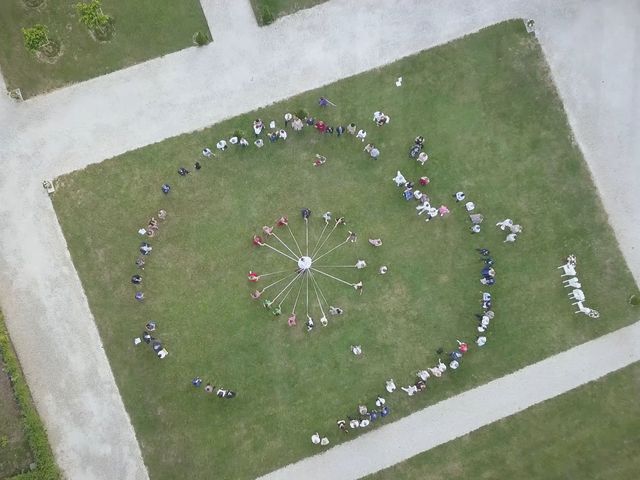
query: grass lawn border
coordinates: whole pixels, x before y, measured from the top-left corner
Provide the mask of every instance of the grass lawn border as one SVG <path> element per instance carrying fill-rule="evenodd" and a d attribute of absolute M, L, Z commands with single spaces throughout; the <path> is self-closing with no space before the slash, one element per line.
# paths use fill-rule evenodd
<path fill-rule="evenodd" d="M 290 0 L 285 0 L 292 4 L 290 7 L 284 10 L 280 10 L 275 12 L 267 5 L 265 5 L 269 0 L 249 0 L 257 22 L 259 26 L 267 26 L 271 24 L 281 17 L 286 16 L 300 10 L 308 9 L 325 2 L 329 0 L 305 0 L 312 3 L 304 6 L 297 5 L 299 4 Z"/>
<path fill-rule="evenodd" d="M 32 397 L 9 337 L 2 313 L 0 311 L 0 354 L 4 360 L 18 406 L 22 414 L 26 436 L 33 455 L 36 467 L 33 471 L 19 474 L 9 480 L 28 480 L 32 479 L 53 480 L 61 478 L 61 474 L 56 463 L 50 446 L 45 428 L 33 403 Z"/>

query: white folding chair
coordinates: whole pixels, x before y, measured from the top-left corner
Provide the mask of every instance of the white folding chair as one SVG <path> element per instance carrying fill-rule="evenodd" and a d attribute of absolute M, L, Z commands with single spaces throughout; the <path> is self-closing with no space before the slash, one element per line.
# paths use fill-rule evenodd
<path fill-rule="evenodd" d="M 579 289 L 575 289 L 570 293 L 569 294 L 569 298 L 574 299 L 581 302 L 585 300 L 586 299 L 583 291 Z"/>
<path fill-rule="evenodd" d="M 598 311 L 585 306 L 582 301 L 580 301 L 572 303 L 572 305 L 578 305 L 578 309 L 575 313 L 574 311 L 575 314 L 579 313 L 583 313 L 591 318 L 599 318 L 600 315 Z"/>
<path fill-rule="evenodd" d="M 559 267 L 557 268 L 559 269 L 563 269 L 565 273 L 560 276 L 575 276 L 576 274 L 575 265 L 568 263 Z"/>
<path fill-rule="evenodd" d="M 576 288 L 579 289 L 581 288 L 581 285 L 578 279 L 578 277 L 572 277 L 572 278 L 565 280 L 563 280 L 564 286 L 565 288 L 570 287 Z"/>

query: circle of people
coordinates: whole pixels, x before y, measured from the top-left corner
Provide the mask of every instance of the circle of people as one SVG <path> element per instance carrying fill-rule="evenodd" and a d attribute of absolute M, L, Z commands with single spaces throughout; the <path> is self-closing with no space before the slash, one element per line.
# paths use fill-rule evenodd
<path fill-rule="evenodd" d="M 284 116 L 284 128 L 277 129 L 275 120 L 269 123 L 270 132 L 266 135 L 270 143 L 287 140 L 288 134 L 285 128 L 289 126 L 298 133 L 306 126 L 315 128 L 319 133 L 342 135 L 347 133 L 364 142 L 367 136 L 366 130 L 357 127 L 355 123 L 333 127 L 308 115 L 303 119 L 287 112 Z M 456 339 L 457 348 L 448 353 L 449 359 L 448 367 L 439 357 L 436 366 L 416 372 L 416 382 L 400 388 L 411 396 L 425 390 L 428 378 L 439 378 L 449 369 L 454 370 L 459 367 L 463 356 L 468 350 L 468 343 Z M 390 410 L 384 398 L 378 394 L 374 403 L 376 408 L 369 409 L 366 405 L 358 405 L 357 414 L 337 421 L 338 428 L 346 433 L 353 428 L 365 428 L 378 419 L 388 415 Z M 416 208 L 418 216 L 424 213 L 427 222 L 438 216 L 443 217 L 451 212 L 445 204 L 437 208 L 431 206 L 429 198 L 426 194 L 414 188 L 414 182 L 408 182 L 399 170 L 393 180 L 398 187 L 403 187 L 404 200 L 416 199 L 419 203 Z M 479 347 L 485 346 L 487 339 L 485 333 L 494 317 L 490 293 L 484 292 L 482 296 L 482 314 L 476 314 L 478 321 L 476 343 Z M 156 321 L 146 323 L 142 338 L 133 339 L 136 345 L 142 342 L 149 343 L 160 359 L 169 354 L 159 341 L 150 334 L 157 329 Z M 481 271 L 481 282 L 489 286 L 495 283 L 495 271 L 489 250 L 478 249 L 486 266 Z M 417 136 L 408 152 L 422 167 L 430 158 L 423 150 L 425 141 L 423 136 Z M 509 219 L 495 224 L 502 230 L 510 230 L 504 242 L 513 244 L 523 228 Z M 471 231 L 474 235 L 481 232 L 482 214 L 474 213 L 475 204 L 468 200 L 464 205 L 472 223 Z M 219 140 L 215 147 L 223 153 L 229 144 L 244 148 L 249 147 L 249 140 L 234 133 L 227 144 L 226 138 Z M 260 137 L 265 129 L 265 123 L 259 117 L 252 123 L 256 138 L 253 143 L 258 148 L 264 147 L 264 140 Z M 135 262 L 137 268 L 144 271 L 145 259 L 152 251 L 152 246 L 146 241 L 141 243 L 139 250 L 141 255 Z M 141 228 L 137 233 L 154 238 L 159 228 L 159 221 L 152 216 L 146 228 Z M 390 117 L 382 112 L 375 111 L 372 119 L 379 128 L 390 122 Z M 381 152 L 374 144 L 368 143 L 363 150 L 373 159 L 379 158 Z M 235 392 L 221 387 L 216 390 L 216 395 L 221 398 L 235 398 Z M 328 437 L 321 437 L 317 431 L 311 436 L 314 444 L 329 445 Z M 394 380 L 389 378 L 385 383 L 385 390 L 391 394 L 397 389 Z M 316 154 L 313 166 L 321 166 L 327 162 L 326 157 Z M 354 355 L 359 356 L 363 354 L 361 345 L 351 345 L 350 349 Z M 464 201 L 467 195 L 460 191 L 453 194 L 457 203 Z M 131 277 L 132 284 L 139 286 L 142 282 L 142 275 L 136 274 Z M 201 151 L 204 158 L 216 156 L 208 146 Z M 163 194 L 168 195 L 172 189 L 168 183 L 163 183 L 160 188 Z M 181 165 L 176 172 L 183 178 L 191 172 Z M 322 96 L 318 102 L 321 107 L 335 105 Z M 135 301 L 144 302 L 144 293 L 136 289 Z M 419 180 L 420 185 L 426 187 L 430 182 L 429 177 L 423 176 Z M 216 387 L 208 383 L 203 390 L 207 393 L 212 393 Z M 196 377 L 191 382 L 196 388 L 202 384 L 201 377 Z M 382 245 L 381 239 L 369 239 L 373 247 Z M 160 210 L 157 217 L 161 221 L 166 219 L 166 211 Z M 197 160 L 194 165 L 195 170 L 201 170 L 202 164 Z M 335 314 L 342 314 L 342 309 L 334 306 Z M 381 272 L 386 274 L 386 265 Z"/>

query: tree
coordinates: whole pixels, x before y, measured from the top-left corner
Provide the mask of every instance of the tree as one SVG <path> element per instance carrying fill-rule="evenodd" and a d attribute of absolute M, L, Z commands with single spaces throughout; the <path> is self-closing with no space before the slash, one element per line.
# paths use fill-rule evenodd
<path fill-rule="evenodd" d="M 48 29 L 45 25 L 37 24 L 32 27 L 22 29 L 24 40 L 25 47 L 31 52 L 35 52 L 41 49 L 49 43 L 50 41 L 48 37 Z"/>
<path fill-rule="evenodd" d="M 76 4 L 76 10 L 79 15 L 79 21 L 87 27 L 87 28 L 95 33 L 97 37 L 104 38 L 108 37 L 113 23 L 113 18 L 102 11 L 101 3 L 100 0 L 92 0 L 88 3 L 80 2 Z"/>

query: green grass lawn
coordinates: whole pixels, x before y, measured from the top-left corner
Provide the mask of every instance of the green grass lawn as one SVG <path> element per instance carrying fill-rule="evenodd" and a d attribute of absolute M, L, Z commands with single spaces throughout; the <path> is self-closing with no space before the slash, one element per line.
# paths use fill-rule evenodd
<path fill-rule="evenodd" d="M 417 369 L 435 364 L 437 347 L 453 348 L 456 339 L 474 340 L 480 293 L 478 246 L 492 248 L 499 280 L 493 288 L 496 315 L 484 350 L 471 349 L 460 369 L 433 383 L 427 395 L 390 397 L 394 419 L 637 320 L 637 315 L 625 300 L 636 287 L 622 257 L 550 79 L 541 50 L 519 21 L 496 25 L 471 36 L 188 135 L 179 136 L 59 178 L 53 202 L 101 334 L 112 367 L 153 478 L 179 478 L 186 470 L 193 478 L 251 478 L 316 452 L 308 438 L 314 430 L 328 433 L 334 443 L 340 441 L 334 422 L 382 392 L 385 378 L 394 377 L 399 385 L 408 383 Z M 299 208 L 312 208 L 312 239 L 322 225 L 319 216 L 325 209 L 344 215 L 361 240 L 338 250 L 332 262 L 343 264 L 363 257 L 370 266 L 359 273 L 348 269 L 341 275 L 366 282 L 363 296 L 340 284 L 322 282 L 324 294 L 346 310 L 346 315 L 311 333 L 286 327 L 286 314 L 276 319 L 250 299 L 246 273 L 253 268 L 263 273 L 278 267 L 278 254 L 251 245 L 251 236 L 283 214 L 289 214 L 293 231 L 303 233 Z M 383 155 L 375 162 L 362 153 L 363 143 L 348 135 L 338 138 L 307 129 L 283 142 L 244 150 L 235 147 L 204 161 L 199 151 L 240 128 L 249 133 L 255 117 L 268 121 L 302 108 L 333 125 L 355 122 L 365 127 Z M 411 180 L 427 173 L 432 204 L 448 203 L 453 214 L 426 224 L 391 181 L 398 168 Z M 160 207 L 168 210 L 143 274 L 146 303 L 137 305 L 130 281 L 140 239 L 136 233 Z M 579 274 L 590 305 L 602 313 L 598 321 L 574 314 L 556 268 L 570 252 L 577 254 Z M 133 347 L 132 340 L 152 318 L 158 322 L 158 333 L 171 355 L 161 362 L 145 346 Z M 461 188 L 486 217 L 482 234 L 470 235 L 468 217 L 450 196 Z M 189 385 L 194 375 L 237 390 L 239 397 L 229 402 L 210 397 Z M 524 225 L 525 232 L 514 246 L 501 243 L 505 234 L 491 225 L 507 216 Z M 408 150 L 416 134 L 425 134 L 430 161 L 422 168 L 407 157 Z M 182 179 L 175 170 L 201 159 L 203 169 Z M 377 129 L 370 117 L 378 109 L 391 116 L 390 124 Z M 347 347 L 353 342 L 362 343 L 364 357 L 355 359 Z M 323 94 L 339 106 L 321 110 L 316 101 Z M 311 165 L 315 152 L 330 159 L 320 169 Z M 365 239 L 380 236 L 385 243 L 374 250 Z M 174 187 L 170 195 L 163 197 L 159 186 L 166 181 Z M 386 277 L 375 272 L 383 262 L 390 267 Z M 400 71 L 406 80 L 400 89 L 393 84 Z"/>
<path fill-rule="evenodd" d="M 251 4 L 259 24 L 264 25 L 268 24 L 278 18 L 295 12 L 299 10 L 309 8 L 328 0 L 251 0 Z"/>
<path fill-rule="evenodd" d="M 74 6 L 80 0 L 47 0 L 43 6 L 36 9 L 27 7 L 23 0 L 5 0 L 0 3 L 0 68 L 9 89 L 20 88 L 25 98 L 69 84 L 105 74 L 152 58 L 170 53 L 192 45 L 192 35 L 197 31 L 210 33 L 199 0 L 182 0 L 178 2 L 167 0 L 102 0 L 103 11 L 115 18 L 115 34 L 109 42 L 100 43 L 93 40 L 84 26 L 79 23 Z M 62 42 L 62 55 L 54 65 L 40 61 L 25 49 L 21 29 L 39 23 L 48 25 L 51 39 Z"/>
<path fill-rule="evenodd" d="M 640 364 L 636 364 L 529 409 L 522 413 L 487 426 L 462 438 L 441 446 L 367 478 L 374 480 L 392 479 L 415 480 L 473 477 L 484 479 L 526 478 L 531 479 L 634 479 L 640 470 L 640 411 Z"/>

